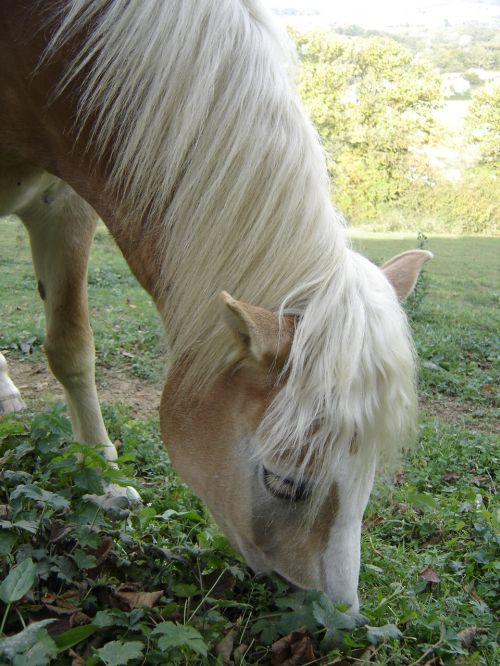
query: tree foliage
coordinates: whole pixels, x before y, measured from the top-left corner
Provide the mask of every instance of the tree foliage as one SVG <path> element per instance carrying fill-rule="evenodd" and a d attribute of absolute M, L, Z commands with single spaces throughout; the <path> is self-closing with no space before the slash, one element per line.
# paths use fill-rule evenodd
<path fill-rule="evenodd" d="M 412 183 L 414 169 L 412 149 L 420 145 L 437 131 L 432 112 L 441 102 L 439 75 L 431 67 L 415 58 L 408 50 L 392 40 L 383 37 L 347 38 L 335 34 L 316 32 L 304 34 L 292 31 L 298 50 L 301 64 L 299 89 L 327 150 L 337 203 L 353 221 L 376 218 L 385 206 L 399 199 Z"/>
<path fill-rule="evenodd" d="M 481 161 L 485 164 L 498 164 L 500 161 L 500 84 L 497 84 L 489 88 L 479 90 L 474 96 L 471 103 L 468 120 L 468 125 L 472 141 L 479 145 L 481 156 Z"/>

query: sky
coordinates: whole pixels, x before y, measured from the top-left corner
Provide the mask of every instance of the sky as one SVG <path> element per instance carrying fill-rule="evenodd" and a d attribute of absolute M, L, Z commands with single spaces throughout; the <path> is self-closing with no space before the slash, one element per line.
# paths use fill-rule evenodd
<path fill-rule="evenodd" d="M 306 23 L 317 22 L 347 24 L 354 24 L 373 28 L 404 24 L 438 26 L 443 25 L 445 19 L 453 24 L 474 20 L 490 21 L 493 12 L 500 16 L 500 0 L 481 2 L 470 0 L 283 0 L 264 0 L 271 8 L 280 10 L 291 8 L 310 14 L 298 19 Z"/>

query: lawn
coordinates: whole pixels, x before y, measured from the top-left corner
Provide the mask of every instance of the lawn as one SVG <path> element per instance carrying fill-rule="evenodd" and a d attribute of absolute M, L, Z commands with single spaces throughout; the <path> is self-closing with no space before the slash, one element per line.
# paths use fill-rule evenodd
<path fill-rule="evenodd" d="M 421 242 L 436 254 L 408 307 L 420 359 L 422 408 L 416 452 L 407 455 L 393 483 L 377 482 L 364 521 L 360 591 L 363 616 L 354 619 L 316 592 L 296 593 L 275 577 L 255 578 L 217 529 L 202 506 L 173 472 L 159 438 L 157 419 L 151 406 L 157 401 L 163 372 L 160 328 L 150 300 L 137 285 L 103 228 L 98 230 L 89 275 L 90 297 L 98 357 L 97 376 L 111 438 L 120 442 L 120 472 L 108 468 L 99 456 L 72 442 L 65 408 L 53 398 L 60 394 L 43 371 L 43 319 L 24 231 L 12 220 L 0 219 L 1 257 L 0 350 L 6 352 L 14 377 L 33 378 L 36 389 L 22 389 L 29 406 L 25 414 L 0 420 L 0 564 L 4 581 L 0 587 L 0 663 L 34 666 L 48 664 L 260 664 L 370 664 L 411 665 L 474 664 L 490 666 L 498 662 L 495 615 L 498 611 L 499 517 L 495 481 L 498 439 L 494 433 L 498 378 L 498 263 L 499 239 L 355 234 L 354 244 L 378 263 Z M 105 505 L 99 497 L 103 479 L 123 483 L 130 479 L 142 495 L 143 505 L 132 510 L 118 503 Z"/>

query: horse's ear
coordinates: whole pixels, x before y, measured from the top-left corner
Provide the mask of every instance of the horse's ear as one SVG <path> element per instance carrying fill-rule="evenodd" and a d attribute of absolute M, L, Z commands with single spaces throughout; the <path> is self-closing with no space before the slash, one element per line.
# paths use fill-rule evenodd
<path fill-rule="evenodd" d="M 400 302 L 403 302 L 410 294 L 413 290 L 417 281 L 419 274 L 424 263 L 433 258 L 433 254 L 426 250 L 411 250 L 402 253 L 388 260 L 381 268 L 387 278 L 394 288 Z"/>
<path fill-rule="evenodd" d="M 269 310 L 242 302 L 233 298 L 226 292 L 222 292 L 220 296 L 223 306 L 223 312 L 225 321 L 234 334 L 243 351 L 267 369 L 273 366 L 279 369 L 285 364 L 292 344 L 295 321 L 293 317 L 289 316 L 280 317 Z"/>

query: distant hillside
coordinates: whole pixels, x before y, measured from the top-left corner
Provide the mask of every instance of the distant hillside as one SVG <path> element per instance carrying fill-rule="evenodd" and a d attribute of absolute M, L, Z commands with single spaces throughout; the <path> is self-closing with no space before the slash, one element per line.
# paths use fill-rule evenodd
<path fill-rule="evenodd" d="M 277 13 L 296 25 L 342 25 L 355 24 L 365 28 L 392 29 L 415 26 L 436 28 L 451 26 L 472 21 L 486 24 L 490 27 L 500 28 L 500 0 L 415 0 L 411 3 L 405 3 L 394 0 L 379 0 L 375 3 L 368 0 L 351 0 L 347 3 L 337 3 L 330 0 L 266 0 L 268 5 Z"/>

